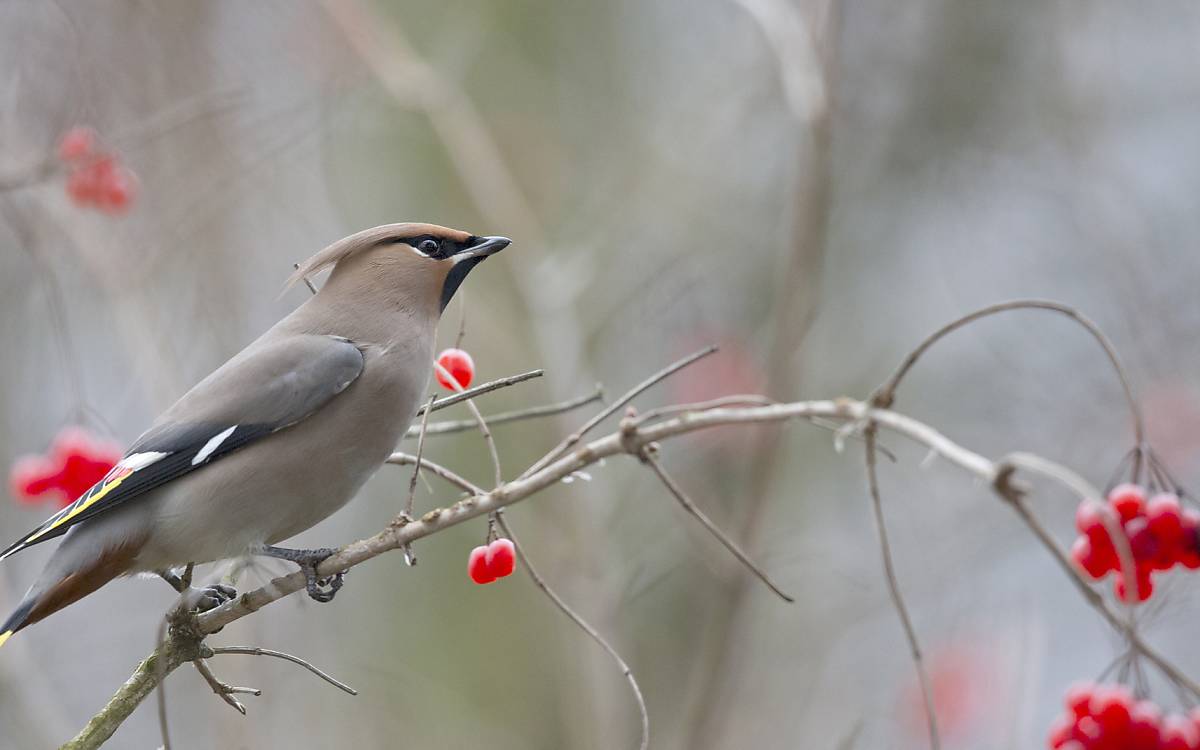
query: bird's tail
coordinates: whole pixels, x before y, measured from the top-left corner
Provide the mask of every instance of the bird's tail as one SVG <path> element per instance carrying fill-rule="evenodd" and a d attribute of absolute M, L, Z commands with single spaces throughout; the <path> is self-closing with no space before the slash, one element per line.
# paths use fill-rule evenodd
<path fill-rule="evenodd" d="M 4 645 L 12 635 L 27 624 L 30 614 L 36 605 L 36 598 L 30 596 L 33 592 L 31 591 L 12 614 L 0 626 L 0 648 Z"/>
<path fill-rule="evenodd" d="M 54 565 L 53 559 L 41 578 L 27 593 L 16 609 L 0 627 L 0 647 L 18 631 L 41 620 L 92 593 L 113 579 L 129 572 L 140 543 L 125 543 L 102 550 L 98 555 L 65 570 Z M 65 544 L 55 555 L 60 555 L 64 550 Z"/>

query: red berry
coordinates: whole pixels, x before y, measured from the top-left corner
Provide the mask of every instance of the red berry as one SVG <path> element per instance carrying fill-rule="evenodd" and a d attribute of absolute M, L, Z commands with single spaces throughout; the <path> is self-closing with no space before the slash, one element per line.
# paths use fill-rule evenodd
<path fill-rule="evenodd" d="M 99 190 L 99 185 L 94 172 L 86 167 L 75 168 L 69 175 L 66 184 L 66 192 L 73 203 L 78 206 L 86 206 L 96 201 Z"/>
<path fill-rule="evenodd" d="M 1179 536 L 1182 531 L 1182 510 L 1177 496 L 1170 493 L 1157 494 L 1146 503 L 1146 517 L 1151 528 L 1160 539 L 1167 540 Z"/>
<path fill-rule="evenodd" d="M 1150 528 L 1148 520 L 1143 517 L 1135 517 L 1125 522 L 1124 530 L 1128 539 L 1133 557 L 1139 564 L 1152 562 L 1156 557 L 1161 546 L 1158 538 Z"/>
<path fill-rule="evenodd" d="M 1130 728 L 1128 734 L 1130 750 L 1157 750 L 1159 745 L 1160 729 L 1162 718 L 1161 710 L 1152 702 L 1148 701 L 1141 701 L 1134 706 L 1131 712 Z"/>
<path fill-rule="evenodd" d="M 43 494 L 56 488 L 57 468 L 55 463 L 41 456 L 31 455 L 19 458 L 11 468 L 9 477 L 11 493 L 19 500 L 26 503 L 33 503 Z"/>
<path fill-rule="evenodd" d="M 1193 723 L 1181 716 L 1173 715 L 1166 718 L 1161 725 L 1159 750 L 1195 750 L 1200 744 L 1200 731 Z"/>
<path fill-rule="evenodd" d="M 59 158 L 65 162 L 72 162 L 80 160 L 90 155 L 94 149 L 97 139 L 97 134 L 93 129 L 87 126 L 75 126 L 66 132 L 60 141 L 58 150 Z"/>
<path fill-rule="evenodd" d="M 467 388 L 474 378 L 475 367 L 472 358 L 465 350 L 451 348 L 443 351 L 439 354 L 436 361 L 441 367 L 435 369 L 436 379 L 442 386 L 450 390 L 455 391 Z M 457 386 L 446 377 L 446 372 L 457 382 Z"/>
<path fill-rule="evenodd" d="M 1097 721 L 1088 715 L 1077 720 L 1074 732 L 1074 739 L 1086 747 L 1091 748 L 1096 746 L 1103 740 L 1103 731 Z"/>
<path fill-rule="evenodd" d="M 99 189 L 97 204 L 101 210 L 112 215 L 118 215 L 126 213 L 131 206 L 136 190 L 137 181 L 133 172 L 124 166 L 118 166 L 105 175 Z"/>
<path fill-rule="evenodd" d="M 1111 490 L 1108 496 L 1108 502 L 1111 508 L 1117 512 L 1122 521 L 1128 521 L 1142 514 L 1144 509 L 1145 499 L 1144 491 L 1140 486 L 1128 483 L 1119 485 Z"/>
<path fill-rule="evenodd" d="M 1200 569 L 1200 539 L 1198 535 L 1200 531 L 1200 513 L 1189 508 L 1183 511 L 1181 520 L 1182 532 L 1182 538 L 1180 544 L 1179 562 L 1190 570 Z"/>
<path fill-rule="evenodd" d="M 470 552 L 468 562 L 468 574 L 473 581 L 478 584 L 487 584 L 496 580 L 496 576 L 492 573 L 487 561 L 488 546 L 477 546 Z"/>
<path fill-rule="evenodd" d="M 1090 715 L 1090 703 L 1096 687 L 1093 683 L 1079 682 L 1070 686 L 1064 696 L 1064 705 L 1075 720 Z"/>
<path fill-rule="evenodd" d="M 1139 603 L 1148 600 L 1153 592 L 1153 585 L 1150 574 L 1150 570 L 1138 565 L 1135 576 L 1136 588 L 1135 596 L 1127 596 L 1125 577 L 1122 572 L 1118 572 L 1114 585 L 1115 593 L 1120 600 L 1127 603 Z"/>
<path fill-rule="evenodd" d="M 1087 536 L 1078 536 L 1072 546 L 1071 555 L 1076 565 L 1089 575 L 1094 580 L 1099 580 L 1104 577 L 1106 573 L 1116 568 L 1117 560 L 1115 555 L 1106 557 L 1095 553 Z"/>
<path fill-rule="evenodd" d="M 516 562 L 515 545 L 510 539 L 495 539 L 487 548 L 487 565 L 490 572 L 496 579 L 508 576 L 514 571 Z"/>
<path fill-rule="evenodd" d="M 1126 731 L 1130 723 L 1130 710 L 1134 703 L 1133 697 L 1124 687 L 1117 685 L 1099 687 L 1093 695 L 1090 704 L 1090 714 L 1100 726 L 1105 736 L 1118 736 Z"/>
<path fill-rule="evenodd" d="M 1073 739 L 1075 726 L 1075 721 L 1070 716 L 1062 715 L 1051 726 L 1047 739 L 1047 744 L 1048 748 L 1055 749 L 1060 748 Z"/>

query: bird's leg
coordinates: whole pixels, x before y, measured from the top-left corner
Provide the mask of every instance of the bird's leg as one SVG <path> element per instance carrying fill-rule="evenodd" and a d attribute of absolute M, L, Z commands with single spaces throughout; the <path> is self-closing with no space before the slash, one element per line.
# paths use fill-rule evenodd
<path fill-rule="evenodd" d="M 213 609 L 237 597 L 237 591 L 232 587 L 221 584 L 212 584 L 199 588 L 192 588 L 191 583 L 191 565 L 183 575 L 172 569 L 161 570 L 156 572 L 185 599 L 188 608 L 200 613 Z"/>
<path fill-rule="evenodd" d="M 263 545 L 254 549 L 253 553 L 297 563 L 306 577 L 307 592 L 312 599 L 319 602 L 330 602 L 344 583 L 344 571 L 327 578 L 317 578 L 316 567 L 339 550 L 329 548 L 323 548 L 307 550 L 300 550 L 276 547 L 269 545 Z"/>

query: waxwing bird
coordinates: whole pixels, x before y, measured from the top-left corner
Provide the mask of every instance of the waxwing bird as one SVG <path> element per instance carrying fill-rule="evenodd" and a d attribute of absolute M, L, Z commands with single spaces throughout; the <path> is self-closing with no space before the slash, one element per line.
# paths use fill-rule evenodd
<path fill-rule="evenodd" d="M 505 237 L 482 237 L 430 224 L 398 223 L 368 229 L 334 243 L 299 266 L 289 285 L 329 267 L 333 271 L 319 292 L 186 393 L 141 436 L 107 476 L 71 504 L 0 553 L 1 560 L 25 548 L 60 536 L 64 539 L 13 614 L 0 627 L 0 646 L 14 633 L 93 592 L 115 577 L 144 572 L 158 573 L 178 587 L 174 568 L 253 553 L 296 561 L 308 577 L 308 592 L 315 600 L 330 600 L 342 581 L 317 581 L 314 567 L 334 550 L 292 550 L 272 546 L 322 521 L 349 501 L 396 447 L 424 398 L 431 374 L 436 323 L 470 269 L 511 243 Z M 213 587 L 204 597 L 211 606 L 232 594 L 226 587 Z"/>

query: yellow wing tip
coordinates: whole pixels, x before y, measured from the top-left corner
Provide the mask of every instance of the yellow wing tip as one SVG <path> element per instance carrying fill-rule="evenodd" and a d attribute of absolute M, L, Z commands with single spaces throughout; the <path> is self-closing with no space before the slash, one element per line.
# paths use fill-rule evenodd
<path fill-rule="evenodd" d="M 0 647 L 2 647 L 9 638 L 13 635 L 13 631 L 7 631 L 0 634 Z"/>

